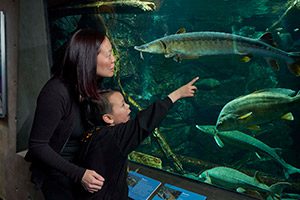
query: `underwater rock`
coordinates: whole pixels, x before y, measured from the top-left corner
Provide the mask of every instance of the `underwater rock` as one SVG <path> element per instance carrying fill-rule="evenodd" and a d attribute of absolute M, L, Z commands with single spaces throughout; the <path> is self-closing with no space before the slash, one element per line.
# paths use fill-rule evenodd
<path fill-rule="evenodd" d="M 129 160 L 134 161 L 140 163 L 142 163 L 148 166 L 153 167 L 160 169 L 162 169 L 162 160 L 160 158 L 152 156 L 153 155 L 146 154 L 141 152 L 133 151 L 128 156 Z"/>

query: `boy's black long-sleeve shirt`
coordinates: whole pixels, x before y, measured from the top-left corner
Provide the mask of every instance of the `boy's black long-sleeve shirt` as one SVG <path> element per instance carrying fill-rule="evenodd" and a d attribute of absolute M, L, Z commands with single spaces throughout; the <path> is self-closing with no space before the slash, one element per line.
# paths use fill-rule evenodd
<path fill-rule="evenodd" d="M 98 173 L 102 175 L 105 179 L 102 189 L 93 194 L 83 191 L 79 194 L 79 199 L 116 200 L 128 199 L 127 172 L 127 155 L 131 152 L 156 128 L 166 115 L 168 111 L 173 104 L 169 98 L 164 98 L 166 99 L 157 101 L 144 110 L 140 111 L 134 119 L 122 124 L 112 126 L 102 127 L 94 132 L 90 140 L 84 143 L 80 160 L 83 167 L 95 170 Z"/>

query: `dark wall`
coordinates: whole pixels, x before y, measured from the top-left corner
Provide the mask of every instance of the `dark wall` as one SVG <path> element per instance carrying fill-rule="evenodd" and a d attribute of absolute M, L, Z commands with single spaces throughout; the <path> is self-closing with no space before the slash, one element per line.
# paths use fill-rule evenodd
<path fill-rule="evenodd" d="M 30 177 L 29 164 L 24 161 L 24 157 L 25 151 L 17 153 L 18 148 L 17 143 L 24 143 L 24 150 L 27 139 L 36 97 L 41 86 L 49 76 L 48 47 L 44 7 L 43 0 L 30 0 L 22 1 L 0 0 L 0 9 L 4 11 L 6 20 L 7 80 L 7 89 L 8 113 L 6 118 L 0 120 L 0 199 L 17 200 L 30 199 L 34 200 L 38 199 L 42 199 L 40 193 L 35 191 L 30 181 Z M 22 132 L 23 136 L 17 137 Z"/>

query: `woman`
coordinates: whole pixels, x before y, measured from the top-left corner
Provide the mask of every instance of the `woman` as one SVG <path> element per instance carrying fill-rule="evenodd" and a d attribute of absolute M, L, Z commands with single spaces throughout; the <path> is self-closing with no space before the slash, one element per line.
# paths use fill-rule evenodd
<path fill-rule="evenodd" d="M 80 99 L 85 98 L 99 98 L 98 85 L 104 77 L 112 77 L 114 72 L 114 65 L 115 59 L 112 50 L 112 46 L 108 38 L 103 34 L 94 30 L 88 29 L 81 29 L 73 35 L 67 47 L 61 68 L 45 85 L 42 89 L 38 97 L 35 115 L 29 140 L 29 149 L 25 159 L 32 162 L 31 170 L 32 172 L 32 181 L 41 189 L 46 200 L 59 199 L 74 199 L 73 192 L 73 185 L 80 180 L 84 188 L 91 193 L 98 191 L 104 183 L 104 178 L 92 170 L 82 168 L 74 164 L 74 161 L 78 152 L 81 138 L 84 131 L 79 108 Z"/>

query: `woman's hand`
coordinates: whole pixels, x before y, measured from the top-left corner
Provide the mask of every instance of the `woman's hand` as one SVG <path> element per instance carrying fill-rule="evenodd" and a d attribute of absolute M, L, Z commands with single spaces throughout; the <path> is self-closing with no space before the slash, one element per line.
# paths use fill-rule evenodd
<path fill-rule="evenodd" d="M 93 170 L 89 170 L 87 169 L 84 174 L 82 178 L 81 182 L 83 186 L 88 192 L 92 193 L 96 192 L 101 189 L 104 183 L 104 178 L 100 175 L 94 171 Z"/>

